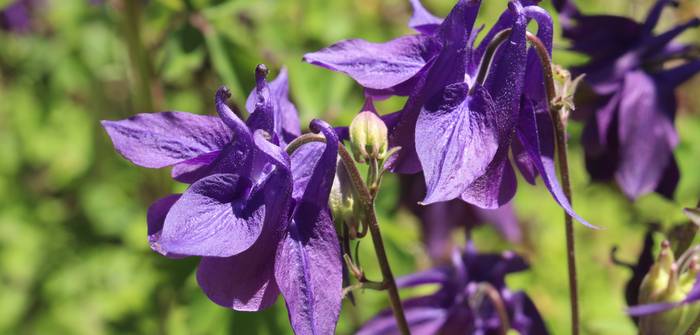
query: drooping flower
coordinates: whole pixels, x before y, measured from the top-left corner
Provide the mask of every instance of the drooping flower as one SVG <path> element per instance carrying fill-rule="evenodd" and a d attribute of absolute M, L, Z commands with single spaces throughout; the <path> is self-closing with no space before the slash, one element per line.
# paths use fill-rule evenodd
<path fill-rule="evenodd" d="M 411 287 L 435 283 L 440 286 L 435 293 L 404 300 L 403 304 L 408 324 L 413 334 L 497 334 L 504 333 L 503 329 L 513 329 L 524 335 L 533 334 L 548 334 L 543 321 L 531 299 L 523 291 L 513 292 L 506 287 L 505 278 L 508 274 L 525 270 L 529 267 L 522 258 L 510 252 L 499 254 L 479 254 L 470 242 L 463 253 L 454 252 L 451 266 L 439 267 L 397 279 L 397 284 L 402 287 Z M 358 333 L 362 335 L 379 334 L 398 334 L 399 332 L 390 310 L 385 310 L 366 323 Z"/>
<path fill-rule="evenodd" d="M 246 123 L 239 119 L 225 103 L 229 95 L 226 88 L 218 89 L 215 101 L 220 118 L 173 112 L 138 115 L 127 120 L 102 122 L 116 148 L 124 157 L 138 165 L 154 168 L 173 166 L 173 177 L 192 183 L 183 194 L 169 196 L 154 203 L 148 211 L 149 241 L 155 251 L 171 257 L 202 256 L 197 272 L 197 281 L 209 298 L 219 305 L 243 311 L 257 311 L 273 305 L 280 292 L 285 299 L 293 329 L 300 334 L 332 334 L 339 315 L 342 295 L 342 273 L 339 245 L 328 207 L 328 198 L 335 171 L 338 142 L 335 132 L 326 122 L 316 120 L 311 123 L 312 130 L 322 132 L 327 143 L 305 144 L 289 156 L 282 146 L 300 133 L 296 111 L 287 98 L 287 83 L 285 71 L 269 85 L 265 80 L 267 70 L 260 65 L 256 70 L 257 87 L 247 104 L 253 111 Z"/>
<path fill-rule="evenodd" d="M 556 0 L 554 5 L 560 11 L 564 37 L 571 39 L 571 49 L 590 56 L 588 63 L 572 69 L 575 74 L 586 73 L 585 81 L 592 93 L 588 99 L 577 103 L 577 112 L 574 116 L 586 121 L 583 138 L 587 170 L 594 180 L 615 180 L 625 195 L 632 199 L 651 192 L 657 192 L 666 197 L 672 198 L 679 179 L 679 170 L 672 153 L 679 140 L 674 125 L 677 104 L 674 92 L 677 87 L 700 71 L 700 56 L 691 52 L 698 49 L 698 45 L 690 45 L 673 42 L 674 38 L 689 28 L 700 26 L 700 19 L 696 18 L 659 34 L 653 31 L 664 8 L 676 2 L 671 0 L 658 0 L 642 23 L 624 17 L 605 15 L 586 15 L 580 12 L 572 0 Z"/>
<path fill-rule="evenodd" d="M 396 173 L 414 173 L 424 171 L 427 189 L 423 204 L 460 199 L 482 208 L 496 208 L 505 204 L 514 196 L 517 185 L 514 170 L 508 157 L 512 151 L 517 166 L 527 181 L 533 183 L 539 174 L 555 199 L 565 210 L 584 223 L 573 211 L 556 180 L 553 161 L 554 145 L 541 67 L 535 51 L 527 48 L 526 29 L 529 20 L 535 20 L 539 26 L 537 34 L 551 53 L 552 39 L 552 22 L 547 12 L 536 6 L 537 1 L 513 1 L 477 47 L 473 45 L 479 30 L 472 28 L 480 6 L 479 0 L 460 0 L 443 21 L 426 12 L 418 1 L 412 1 L 415 12 L 410 24 L 422 34 L 401 37 L 383 44 L 372 43 L 360 40 L 346 40 L 304 57 L 308 62 L 348 74 L 364 87 L 368 95 L 410 95 L 401 112 L 391 116 L 390 145 L 402 148 L 390 163 Z M 499 47 L 491 63 L 483 64 L 487 47 L 496 35 L 504 29 L 511 29 L 510 37 Z M 479 68 L 488 69 L 484 82 L 476 82 Z"/>
<path fill-rule="evenodd" d="M 400 176 L 400 205 L 410 210 L 420 221 L 423 241 L 426 246 L 428 254 L 434 261 L 441 262 L 449 259 L 454 246 L 451 242 L 452 235 L 456 230 L 465 229 L 461 232 L 468 236 L 471 230 L 482 224 L 491 224 L 507 240 L 514 243 L 519 243 L 522 239 L 522 232 L 515 215 L 514 210 L 510 204 L 494 210 L 482 209 L 459 200 L 453 200 L 446 202 L 440 202 L 424 206 L 417 204 L 425 194 L 425 182 L 421 174 Z"/>

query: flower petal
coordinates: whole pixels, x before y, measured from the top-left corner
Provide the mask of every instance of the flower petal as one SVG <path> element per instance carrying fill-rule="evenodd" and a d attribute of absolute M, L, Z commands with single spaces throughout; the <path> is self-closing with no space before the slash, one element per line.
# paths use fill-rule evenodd
<path fill-rule="evenodd" d="M 398 287 L 403 288 L 418 286 L 428 284 L 446 284 L 449 280 L 449 269 L 442 267 L 438 267 L 403 276 L 396 279 L 396 283 Z"/>
<path fill-rule="evenodd" d="M 616 179 L 624 193 L 632 199 L 656 189 L 672 156 L 672 151 L 678 140 L 671 116 L 675 110 L 675 101 L 671 100 L 669 104 L 664 102 L 663 96 L 665 89 L 657 86 L 652 77 L 641 71 L 627 73 L 620 103 L 619 118 L 620 161 L 615 175 Z M 672 91 L 668 93 L 669 99 L 674 99 Z M 668 109 L 671 113 L 664 113 Z"/>
<path fill-rule="evenodd" d="M 172 167 L 171 174 L 172 178 L 178 181 L 191 184 L 207 175 L 210 171 L 209 167 L 218 157 L 222 151 L 216 151 L 201 155 L 183 162 L 177 164 Z"/>
<path fill-rule="evenodd" d="M 285 299 L 292 327 L 297 334 L 334 334 L 341 307 L 342 293 L 342 268 L 339 242 L 328 210 L 319 208 L 310 203 L 302 202 L 296 209 L 294 220 L 290 223 L 287 235 L 279 245 L 275 262 L 275 278 Z"/>
<path fill-rule="evenodd" d="M 545 185 L 557 203 L 570 215 L 578 221 L 590 228 L 598 229 L 576 214 L 560 186 L 556 177 L 556 169 L 554 163 L 554 138 L 552 121 L 547 112 L 535 113 L 534 107 L 530 106 L 522 110 L 519 124 L 516 130 L 516 135 L 530 156 L 531 160 L 538 171 Z"/>
<path fill-rule="evenodd" d="M 409 21 L 408 26 L 413 29 L 421 33 L 426 34 L 432 34 L 436 32 L 439 28 L 440 24 L 442 23 L 442 19 L 435 16 L 426 10 L 426 8 L 421 4 L 420 0 L 409 0 L 413 9 L 413 14 Z"/>
<path fill-rule="evenodd" d="M 249 248 L 256 240 L 261 232 L 267 209 L 262 195 L 267 192 L 275 192 L 275 186 L 265 191 L 252 194 L 248 194 L 252 185 L 251 181 L 238 175 L 232 174 L 215 174 L 204 178 L 192 184 L 177 202 L 172 206 L 166 218 L 158 245 L 159 249 L 169 253 L 203 256 L 228 257 L 235 255 Z"/>
<path fill-rule="evenodd" d="M 160 249 L 158 242 L 160 238 L 165 219 L 169 211 L 176 201 L 180 199 L 181 194 L 172 194 L 156 201 L 148 208 L 147 215 L 147 231 L 149 244 L 154 251 L 171 258 L 179 258 L 183 257 L 182 255 L 172 254 Z"/>
<path fill-rule="evenodd" d="M 389 163 L 393 171 L 399 173 L 415 173 L 420 172 L 421 168 L 416 151 L 416 122 L 425 102 L 436 94 L 440 93 L 445 86 L 465 81 L 466 63 L 470 49 L 466 48 L 481 1 L 472 1 L 460 0 L 455 6 L 440 27 L 436 37 L 442 46 L 438 55 L 429 62 L 421 71 L 420 78 L 401 112 L 397 121 L 390 131 L 389 144 L 393 147 L 399 146 L 403 149 L 394 155 Z"/>
<path fill-rule="evenodd" d="M 311 168 L 311 174 L 309 175 L 308 182 L 299 181 L 294 184 L 294 194 L 301 195 L 301 198 L 295 198 L 295 199 L 312 204 L 320 208 L 326 208 L 328 205 L 328 199 L 335 175 L 336 164 L 337 160 L 339 143 L 335 132 L 331 126 L 323 121 L 316 119 L 311 122 L 311 129 L 316 132 L 322 132 L 326 139 L 326 143 L 322 152 L 316 162 L 312 165 L 310 161 L 303 162 L 298 159 L 292 159 L 292 170 L 294 174 L 299 173 L 294 171 Z"/>
<path fill-rule="evenodd" d="M 286 145 L 301 134 L 301 129 L 297 111 L 295 106 L 289 99 L 288 70 L 283 67 L 276 78 L 269 83 L 270 98 L 272 99 L 273 107 L 275 132 L 281 137 L 282 143 Z M 253 90 L 250 94 L 246 102 L 246 106 L 249 111 L 254 111 L 256 102 L 258 98 L 257 90 Z"/>
<path fill-rule="evenodd" d="M 478 87 L 473 95 L 469 96 L 466 83 L 458 83 L 446 87 L 442 94 L 428 101 L 419 115 L 416 126 L 416 149 L 424 172 L 427 188 L 424 204 L 451 200 L 460 196 L 468 185 L 484 173 L 498 149 L 498 124 L 493 102 L 485 90 Z"/>
<path fill-rule="evenodd" d="M 513 294 L 502 293 L 508 309 L 512 329 L 517 330 L 520 335 L 544 335 L 549 334 L 543 319 L 533 302 L 524 292 L 517 292 Z"/>
<path fill-rule="evenodd" d="M 409 81 L 415 76 L 438 51 L 438 47 L 431 37 L 420 35 L 412 35 L 398 38 L 385 43 L 374 43 L 359 39 L 354 39 L 342 41 L 322 50 L 313 53 L 309 53 L 304 56 L 304 61 L 335 71 L 342 72 L 350 76 L 362 86 L 372 90 L 391 92 L 393 88 Z M 410 87 L 393 93 L 399 95 L 407 95 L 410 91 Z"/>
<path fill-rule="evenodd" d="M 149 168 L 161 168 L 191 159 L 204 154 L 221 150 L 232 139 L 231 131 L 216 117 L 206 116 L 180 112 L 163 112 L 139 114 L 124 120 L 116 121 L 101 121 L 102 125 L 110 136 L 115 148 L 123 157 L 137 165 Z"/>

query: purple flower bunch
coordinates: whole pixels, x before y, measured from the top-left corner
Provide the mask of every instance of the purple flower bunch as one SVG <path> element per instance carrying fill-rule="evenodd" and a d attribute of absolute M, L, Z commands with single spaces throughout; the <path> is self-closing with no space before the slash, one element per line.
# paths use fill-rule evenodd
<path fill-rule="evenodd" d="M 328 206 L 328 198 L 335 174 L 338 140 L 334 131 L 326 122 L 316 120 L 311 123 L 311 129 L 324 135 L 326 143 L 310 143 L 289 154 L 283 148 L 301 133 L 296 108 L 287 98 L 288 83 L 285 69 L 271 84 L 266 82 L 267 69 L 261 64 L 256 70 L 257 86 L 246 102 L 251 115 L 245 123 L 225 104 L 230 94 L 224 86 L 217 91 L 215 101 L 219 118 L 179 112 L 141 114 L 122 121 L 102 121 L 119 153 L 134 164 L 150 168 L 172 167 L 172 178 L 190 184 L 183 194 L 170 195 L 155 202 L 148 210 L 148 236 L 153 250 L 170 257 L 202 256 L 197 272 L 197 281 L 209 298 L 219 305 L 242 311 L 256 311 L 272 306 L 280 293 L 284 296 L 292 326 L 299 334 L 328 334 L 333 332 L 338 318 L 342 296 L 342 270 L 339 244 Z"/>
<path fill-rule="evenodd" d="M 527 183 L 534 184 L 538 176 L 567 216 L 570 276 L 574 276 L 572 217 L 588 227 L 594 227 L 573 212 L 567 174 L 562 172 L 563 188 L 556 177 L 555 150 L 562 170 L 567 171 L 562 114 L 555 111 L 558 102 L 565 111 L 568 97 L 555 96 L 550 60 L 553 40 L 552 17 L 534 0 L 512 0 L 486 34 L 476 43 L 483 27 L 475 27 L 482 0 L 459 0 L 444 20 L 429 13 L 418 0 L 411 0 L 413 14 L 408 25 L 417 32 L 381 44 L 352 38 L 304 56 L 306 62 L 348 75 L 363 87 L 368 102 L 349 128 L 335 128 L 320 119 L 310 123 L 311 134 L 302 134 L 296 108 L 289 99 L 287 71 L 283 69 L 275 80 L 267 82 L 268 69 L 262 64 L 255 69 L 256 85 L 245 103 L 250 115 L 244 122 L 225 104 L 231 93 L 223 86 L 214 94 L 218 117 L 176 112 L 141 114 L 119 121 L 102 121 L 117 151 L 134 164 L 149 168 L 171 167 L 172 179 L 190 185 L 182 194 L 172 194 L 155 202 L 148 210 L 148 240 L 154 251 L 171 258 L 198 256 L 197 281 L 207 296 L 219 305 L 241 311 L 259 311 L 272 305 L 281 293 L 284 298 L 293 330 L 299 334 L 329 334 L 334 333 L 350 271 L 362 285 L 389 291 L 393 311 L 383 311 L 361 328 L 360 334 L 414 333 L 421 334 L 504 334 L 512 329 L 521 334 L 547 334 L 546 327 L 532 301 L 524 292 L 513 292 L 505 286 L 505 276 L 529 268 L 524 260 L 513 253 L 479 254 L 469 241 L 464 251 L 453 253 L 450 264 L 398 279 L 398 288 L 437 283 L 438 291 L 401 302 L 386 256 L 373 206 L 384 171 L 407 174 L 403 201 L 423 221 L 424 239 L 432 257 L 439 261 L 452 248 L 445 237 L 455 227 L 491 221 L 509 241 L 519 241 L 521 233 L 509 204 L 517 189 L 516 169 Z M 588 119 L 585 135 L 587 165 L 594 178 L 615 178 L 630 199 L 655 190 L 670 197 L 680 176 L 672 152 L 678 141 L 673 122 L 676 106 L 674 88 L 700 70 L 697 57 L 669 69 L 665 63 L 687 56 L 695 47 L 671 42 L 683 30 L 700 24 L 698 18 L 657 36 L 652 31 L 663 8 L 672 1 L 659 0 L 644 24 L 618 17 L 582 15 L 571 1 L 556 1 L 566 37 L 572 40 L 572 49 L 590 55 L 590 61 L 573 72 L 589 74 L 585 79 L 595 98 L 576 111 Z M 349 240 L 363 237 L 369 227 L 384 280 L 370 282 L 349 254 Z M 408 96 L 402 110 L 379 117 L 371 101 L 392 96 Z M 368 177 L 363 181 L 354 163 L 368 164 Z M 341 141 L 349 138 L 356 161 L 348 154 Z M 656 271 L 679 274 L 677 270 L 661 264 Z M 536 36 L 526 30 L 531 22 L 537 24 Z M 697 264 L 688 267 L 688 278 L 696 275 Z M 668 309 L 689 302 L 674 302 Z M 574 314 L 574 334 L 579 324 Z M 572 280 L 572 298 L 577 294 Z"/>
<path fill-rule="evenodd" d="M 389 163 L 395 173 L 424 173 L 427 191 L 422 205 L 459 199 L 482 208 L 498 208 L 513 198 L 517 185 L 513 162 L 527 182 L 533 183 L 539 174 L 555 200 L 570 214 L 588 226 L 573 210 L 556 179 L 553 159 L 555 143 L 541 64 L 536 51 L 528 46 L 526 27 L 531 20 L 538 24 L 537 35 L 551 55 L 552 39 L 552 20 L 548 13 L 531 0 L 511 1 L 508 7 L 478 45 L 474 43 L 481 29 L 473 28 L 482 1 L 476 0 L 460 0 L 445 19 L 440 19 L 428 13 L 418 1 L 413 0 L 414 14 L 409 23 L 419 34 L 401 37 L 385 43 L 373 43 L 357 39 L 345 40 L 319 51 L 305 55 L 306 62 L 347 74 L 365 88 L 365 94 L 376 99 L 392 95 L 407 95 L 408 99 L 401 111 L 388 115 L 390 145 L 402 148 Z M 488 48 L 499 33 L 507 29 L 510 33 L 505 42 L 494 52 Z"/>
<path fill-rule="evenodd" d="M 671 199 L 681 176 L 673 152 L 679 141 L 677 132 L 674 125 L 677 106 L 674 90 L 681 84 L 700 72 L 700 45 L 675 42 L 674 39 L 687 29 L 700 26 L 700 18 L 694 18 L 658 35 L 654 30 L 665 7 L 676 4 L 674 0 L 658 0 L 649 12 L 644 23 L 623 17 L 606 15 L 587 15 L 582 13 L 572 0 L 557 0 L 553 2 L 560 13 L 564 37 L 571 40 L 571 49 L 589 56 L 589 62 L 573 69 L 574 74 L 586 74 L 585 81 L 590 91 L 586 100 L 577 102 L 577 112 L 574 116 L 586 121 L 583 138 L 588 172 L 594 180 L 615 180 L 624 194 L 632 199 L 653 191 Z"/>

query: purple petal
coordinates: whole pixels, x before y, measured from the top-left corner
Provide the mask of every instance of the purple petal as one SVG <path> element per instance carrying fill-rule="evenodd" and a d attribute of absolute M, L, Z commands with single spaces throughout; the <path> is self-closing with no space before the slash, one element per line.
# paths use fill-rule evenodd
<path fill-rule="evenodd" d="M 166 218 L 158 245 L 158 249 L 170 253 L 203 256 L 226 257 L 235 255 L 249 248 L 255 241 L 261 232 L 266 211 L 266 207 L 260 193 L 254 194 L 248 194 L 252 186 L 250 181 L 237 175 L 231 174 L 215 174 L 204 178 L 192 184 L 177 202 L 172 206 Z M 273 187 L 269 192 L 275 191 Z"/>
<path fill-rule="evenodd" d="M 313 53 L 309 53 L 304 56 L 304 61 L 336 71 L 345 73 L 355 80 L 362 86 L 369 89 L 382 91 L 391 89 L 407 82 L 415 76 L 437 52 L 437 46 L 431 37 L 420 35 L 413 35 L 398 38 L 385 43 L 374 43 L 358 39 L 342 41 L 322 50 Z M 395 94 L 407 95 L 410 91 L 406 90 Z"/>
<path fill-rule="evenodd" d="M 135 164 L 149 168 L 161 168 L 185 161 L 201 155 L 221 150 L 231 139 L 231 132 L 218 118 L 181 112 L 164 112 L 140 114 L 121 121 L 101 121 L 102 125 L 110 136 L 116 150 L 124 157 Z"/>
<path fill-rule="evenodd" d="M 465 191 L 461 196 L 461 199 L 480 208 L 487 209 L 495 209 L 500 207 L 509 202 L 515 194 L 517 186 L 517 182 L 514 171 L 508 159 L 508 149 L 504 147 L 497 152 L 496 156 L 489 166 L 485 174 L 474 181 Z"/>
<path fill-rule="evenodd" d="M 212 301 L 222 306 L 241 311 L 258 311 L 266 308 L 274 304 L 280 292 L 275 281 L 274 270 L 276 248 L 281 238 L 281 230 L 278 222 L 279 216 L 267 216 L 264 228 L 256 242 L 247 250 L 237 255 L 225 258 L 213 257 L 204 257 L 200 263 L 197 272 L 197 281 L 202 289 Z M 288 207 L 289 201 L 278 201 L 278 208 Z"/>
<path fill-rule="evenodd" d="M 442 95 L 438 95 L 426 104 L 419 116 L 416 126 L 416 149 L 424 172 L 427 188 L 424 204 L 450 200 L 459 197 L 468 185 L 478 177 L 484 174 L 498 149 L 498 126 L 494 104 L 487 92 L 479 86 L 473 95 L 467 96 L 468 90 L 466 83 L 458 83 L 446 87 Z"/>
<path fill-rule="evenodd" d="M 222 151 L 214 151 L 216 152 L 207 153 L 174 165 L 171 171 L 171 177 L 178 181 L 191 184 L 207 175 L 210 171 L 209 167 L 220 155 Z"/>
<path fill-rule="evenodd" d="M 256 78 L 256 87 L 254 91 L 255 97 L 253 109 L 248 109 L 251 114 L 250 115 L 246 122 L 249 128 L 253 131 L 260 129 L 266 132 L 273 137 L 272 141 L 277 144 L 277 138 L 276 133 L 274 104 L 271 91 L 266 79 L 269 70 L 263 64 L 259 64 L 256 68 L 255 74 Z"/>
<path fill-rule="evenodd" d="M 442 306 L 443 302 L 440 296 L 436 295 L 422 297 L 404 300 L 402 304 L 404 308 L 404 312 L 412 334 L 419 335 L 427 335 L 438 334 L 448 317 L 446 309 Z M 362 326 L 356 335 L 374 335 L 378 334 L 391 335 L 396 335 L 400 334 L 391 310 L 388 309 L 381 312 L 372 319 Z"/>
<path fill-rule="evenodd" d="M 578 221 L 591 228 L 597 229 L 597 227 L 590 224 L 575 213 L 571 205 L 560 186 L 556 177 L 556 169 L 554 163 L 554 137 L 552 120 L 546 112 L 540 113 L 535 113 L 534 108 L 531 106 L 522 110 L 519 125 L 516 131 L 516 135 L 530 156 L 531 160 L 537 169 L 545 185 L 557 203 L 570 215 Z"/>
<path fill-rule="evenodd" d="M 389 143 L 393 147 L 398 146 L 402 148 L 392 159 L 390 163 L 394 172 L 403 173 L 419 173 L 421 169 L 416 151 L 415 141 L 417 120 L 424 103 L 442 90 L 447 85 L 464 81 L 466 70 L 466 60 L 470 51 L 466 47 L 481 1 L 473 1 L 460 0 L 441 25 L 437 37 L 443 46 L 438 56 L 427 65 L 418 76 L 420 79 L 416 84 L 415 88 L 401 112 L 395 126 L 390 129 Z"/>
<path fill-rule="evenodd" d="M 301 197 L 301 201 L 313 204 L 319 208 L 323 208 L 327 207 L 329 195 L 332 185 L 334 179 L 339 145 L 337 137 L 333 129 L 330 125 L 323 121 L 316 119 L 311 122 L 311 129 L 316 132 L 321 132 L 327 140 L 323 151 L 317 161 L 313 165 L 311 174 L 306 185 L 303 185 L 295 183 L 295 195 L 299 189 L 303 189 L 303 193 Z M 300 162 L 296 160 L 300 164 L 309 166 L 311 162 Z M 292 169 L 296 171 L 295 161 L 292 161 Z"/>
<path fill-rule="evenodd" d="M 671 105 L 665 104 L 660 95 L 662 88 L 657 87 L 653 79 L 642 71 L 627 73 L 619 111 L 620 162 L 615 177 L 624 193 L 632 199 L 656 189 L 671 158 L 673 148 L 677 145 L 678 139 L 670 114 L 662 112 L 667 109 L 675 110 L 675 101 Z"/>
<path fill-rule="evenodd" d="M 449 278 L 449 271 L 445 268 L 434 268 L 420 272 L 414 273 L 400 277 L 396 279 L 396 283 L 398 287 L 403 288 L 418 286 L 428 284 L 444 284 L 448 282 Z"/>
<path fill-rule="evenodd" d="M 432 34 L 436 32 L 439 28 L 440 24 L 442 23 L 442 19 L 435 16 L 426 10 L 419 0 L 409 0 L 413 9 L 413 14 L 409 21 L 408 26 L 413 29 L 421 33 L 426 34 Z"/>
<path fill-rule="evenodd" d="M 300 124 L 297 111 L 295 106 L 289 99 L 289 95 L 288 72 L 286 68 L 282 68 L 277 77 L 269 83 L 270 98 L 272 99 L 272 103 L 274 116 L 274 131 L 279 135 L 285 144 L 290 142 L 301 134 Z M 246 102 L 246 106 L 249 111 L 254 111 L 256 102 L 258 98 L 257 90 L 253 90 L 250 94 Z"/>
<path fill-rule="evenodd" d="M 294 220 L 290 223 L 288 233 L 278 248 L 275 264 L 275 278 L 285 299 L 292 328 L 296 334 L 333 334 L 340 312 L 342 296 L 342 270 L 340 249 L 334 226 L 327 209 L 320 209 L 309 203 L 303 202 L 296 209 Z"/>
<path fill-rule="evenodd" d="M 182 255 L 172 254 L 160 249 L 158 244 L 166 216 L 175 202 L 180 199 L 181 194 L 172 194 L 156 201 L 148 208 L 147 215 L 147 231 L 149 244 L 154 251 L 171 258 L 179 258 L 183 257 Z"/>
<path fill-rule="evenodd" d="M 672 156 L 664 171 L 662 177 L 655 190 L 656 192 L 670 200 L 674 200 L 674 194 L 680 180 L 680 171 L 675 158 Z"/>
<path fill-rule="evenodd" d="M 509 310 L 511 325 L 512 329 L 517 330 L 519 334 L 526 335 L 545 335 L 549 333 L 542 317 L 531 299 L 523 292 L 517 292 L 513 294 L 507 292 L 503 292 L 502 295 Z"/>

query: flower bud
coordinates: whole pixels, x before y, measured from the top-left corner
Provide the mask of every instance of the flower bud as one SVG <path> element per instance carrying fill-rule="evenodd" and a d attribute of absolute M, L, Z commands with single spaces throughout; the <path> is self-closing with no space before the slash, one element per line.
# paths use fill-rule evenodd
<path fill-rule="evenodd" d="M 357 238 L 357 233 L 361 216 L 357 212 L 359 205 L 354 199 L 354 195 L 352 183 L 340 159 L 337 164 L 336 175 L 331 190 L 329 201 L 329 206 L 334 220 L 337 224 L 346 225 L 351 239 Z"/>
<path fill-rule="evenodd" d="M 369 160 L 379 160 L 385 158 L 388 146 L 388 131 L 386 126 L 383 121 L 374 113 L 370 111 L 365 111 L 358 114 L 353 120 L 349 128 L 351 147 L 354 157 L 357 162 L 364 163 Z"/>

